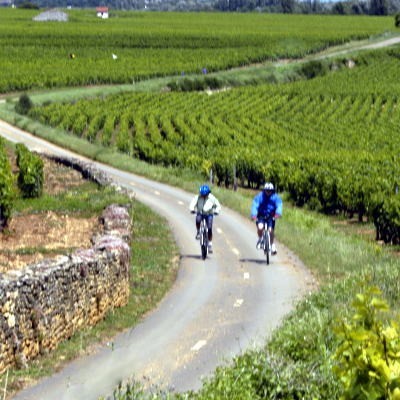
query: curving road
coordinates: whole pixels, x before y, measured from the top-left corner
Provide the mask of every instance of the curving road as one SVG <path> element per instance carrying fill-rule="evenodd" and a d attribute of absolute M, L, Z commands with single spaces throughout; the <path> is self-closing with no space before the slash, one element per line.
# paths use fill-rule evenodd
<path fill-rule="evenodd" d="M 266 266 L 261 252 L 255 249 L 256 236 L 253 222 L 223 207 L 221 215 L 215 219 L 214 253 L 205 261 L 201 260 L 198 242 L 194 240 L 194 217 L 188 213 L 188 205 L 192 197 L 190 193 L 97 163 L 98 168 L 104 170 L 119 184 L 135 192 L 137 199 L 168 219 L 180 250 L 180 268 L 177 280 L 172 289 L 155 310 L 148 315 L 139 325 L 115 337 L 112 345 L 97 348 L 92 355 L 76 360 L 54 375 L 19 393 L 13 398 L 20 400 L 60 400 L 97 399 L 101 396 L 109 396 L 118 383 L 134 376 L 149 385 L 171 388 L 178 392 L 201 387 L 201 378 L 211 374 L 216 366 L 229 361 L 234 355 L 251 346 L 261 345 L 301 296 L 311 289 L 314 281 L 305 268 L 289 250 L 278 244 L 278 255 L 273 258 L 270 265 Z M 33 150 L 84 159 L 76 154 L 64 150 L 0 121 L 0 134 L 10 141 L 23 142 Z"/>

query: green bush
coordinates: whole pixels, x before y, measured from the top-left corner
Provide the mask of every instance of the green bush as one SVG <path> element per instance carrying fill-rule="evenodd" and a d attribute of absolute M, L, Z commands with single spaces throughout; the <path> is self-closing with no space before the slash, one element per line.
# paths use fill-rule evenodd
<path fill-rule="evenodd" d="M 345 400 L 362 399 L 369 400 L 400 399 L 400 333 L 398 325 L 393 321 L 388 321 L 383 315 L 389 311 L 388 305 L 382 297 L 381 291 L 376 287 L 368 287 L 361 293 L 357 295 L 353 303 L 354 314 L 350 321 L 341 320 L 337 323 L 336 333 L 340 341 L 334 357 L 337 363 L 333 370 L 344 386 L 345 392 L 341 398 Z"/>
<path fill-rule="evenodd" d="M 27 115 L 32 107 L 34 105 L 33 104 L 30 98 L 27 94 L 22 94 L 20 97 L 18 102 L 15 107 L 15 111 L 20 114 L 25 115 Z"/>
<path fill-rule="evenodd" d="M 167 84 L 167 87 L 172 91 L 180 91 L 184 92 L 197 91 L 201 91 L 209 89 L 213 90 L 218 89 L 224 86 L 222 81 L 215 77 L 206 77 L 204 78 L 199 78 L 193 79 L 185 78 L 179 81 L 172 81 Z"/>
<path fill-rule="evenodd" d="M 17 164 L 19 168 L 18 179 L 18 185 L 23 198 L 31 198 L 40 197 L 43 191 L 44 175 L 44 165 L 42 159 L 38 156 L 30 152 L 25 145 L 18 143 L 16 146 Z"/>
<path fill-rule="evenodd" d="M 396 27 L 400 27 L 400 13 L 397 13 L 395 16 L 395 25 Z"/>
<path fill-rule="evenodd" d="M 376 228 L 376 240 L 382 240 L 388 244 L 400 245 L 400 194 L 396 194 L 386 198 L 376 205 L 373 214 L 374 224 Z"/>
<path fill-rule="evenodd" d="M 14 183 L 14 179 L 12 173 L 10 164 L 4 148 L 4 142 L 2 138 L 0 138 L 0 231 L 8 225 L 9 220 L 11 216 L 13 205 L 13 201 L 15 196 Z"/>
<path fill-rule="evenodd" d="M 306 79 L 310 79 L 314 78 L 318 76 L 322 76 L 326 74 L 328 70 L 327 66 L 323 63 L 319 61 L 311 61 L 302 65 L 300 69 L 300 74 L 303 75 Z"/>

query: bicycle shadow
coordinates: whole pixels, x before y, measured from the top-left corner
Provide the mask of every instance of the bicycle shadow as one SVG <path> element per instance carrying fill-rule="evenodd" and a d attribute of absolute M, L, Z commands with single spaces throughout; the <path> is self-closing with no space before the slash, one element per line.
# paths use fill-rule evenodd
<path fill-rule="evenodd" d="M 199 254 L 181 254 L 180 256 L 180 260 L 187 259 L 191 259 L 202 260 L 202 256 Z M 208 254 L 207 258 L 211 257 Z"/>
<path fill-rule="evenodd" d="M 250 258 L 242 258 L 238 260 L 241 262 L 243 262 L 255 264 L 261 264 L 265 265 L 266 264 L 266 260 L 265 257 L 263 258 L 258 259 Z"/>

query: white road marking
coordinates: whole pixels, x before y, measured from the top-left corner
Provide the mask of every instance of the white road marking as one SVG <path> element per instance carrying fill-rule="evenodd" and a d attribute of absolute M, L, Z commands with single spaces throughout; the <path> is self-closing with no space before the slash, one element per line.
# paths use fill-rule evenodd
<path fill-rule="evenodd" d="M 247 272 L 246 271 L 243 275 L 243 278 L 246 280 L 250 279 L 250 274 Z"/>
<path fill-rule="evenodd" d="M 131 187 L 132 186 L 136 186 L 136 183 L 134 182 L 130 182 Z"/>
<path fill-rule="evenodd" d="M 222 234 L 224 232 L 219 228 L 216 229 L 219 234 Z"/>
<path fill-rule="evenodd" d="M 178 201 L 179 206 L 180 205 L 184 205 L 184 202 L 180 201 Z"/>
<path fill-rule="evenodd" d="M 162 194 L 158 191 L 154 191 L 154 194 L 158 196 L 159 196 Z"/>
<path fill-rule="evenodd" d="M 206 345 L 207 341 L 205 340 L 200 340 L 190 349 L 193 351 L 199 351 L 202 347 Z"/>
<path fill-rule="evenodd" d="M 235 304 L 234 302 L 234 307 L 236 308 L 240 307 L 243 303 L 244 300 L 242 299 L 236 299 Z"/>
<path fill-rule="evenodd" d="M 232 252 L 237 256 L 241 255 L 240 254 L 239 250 L 236 248 L 232 248 Z"/>

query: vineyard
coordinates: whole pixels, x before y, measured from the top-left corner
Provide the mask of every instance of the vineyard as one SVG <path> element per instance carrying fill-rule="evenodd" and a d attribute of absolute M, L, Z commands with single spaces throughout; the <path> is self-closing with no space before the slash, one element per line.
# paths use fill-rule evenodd
<path fill-rule="evenodd" d="M 35 22 L 31 19 L 38 14 L 38 10 L 1 9 L 0 21 L 0 93 L 33 89 L 100 84 L 125 83 L 129 84 L 152 77 L 217 71 L 278 58 L 298 58 L 336 44 L 342 44 L 353 39 L 360 39 L 395 30 L 392 17 L 353 17 L 294 15 L 199 13 L 113 12 L 108 20 L 102 20 L 96 17 L 95 10 L 67 10 L 69 22 Z"/>
<path fill-rule="evenodd" d="M 400 202 L 398 192 L 400 175 L 398 127 L 400 123 L 399 48 L 366 54 L 355 59 L 356 67 L 351 69 L 341 68 L 322 77 L 284 85 L 267 85 L 227 90 L 210 95 L 203 92 L 134 93 L 114 95 L 100 99 L 82 100 L 69 104 L 52 104 L 32 109 L 30 115 L 45 124 L 60 128 L 89 141 L 115 147 L 120 151 L 149 162 L 200 170 L 207 176 L 212 171 L 217 184 L 230 186 L 236 177 L 242 185 L 258 187 L 266 178 L 276 182 L 279 190 L 288 192 L 298 206 L 306 205 L 328 213 L 358 214 L 360 221 L 365 217 L 374 220 L 377 230 L 377 238 L 398 245 L 400 238 Z M 335 62 L 345 63 L 344 59 Z"/>
<path fill-rule="evenodd" d="M 377 240 L 399 247 L 400 243 L 400 67 L 400 46 L 333 57 L 291 63 L 281 58 L 296 59 L 353 39 L 370 38 L 394 30 L 393 17 L 342 17 L 338 16 L 249 14 L 112 12 L 108 20 L 97 19 L 94 10 L 67 10 L 70 20 L 65 23 L 31 21 L 38 11 L 3 9 L 0 14 L 0 91 L 3 95 L 4 118 L 40 136 L 55 138 L 75 149 L 84 142 L 70 144 L 77 138 L 115 150 L 111 155 L 99 146 L 90 154 L 105 154 L 114 160 L 139 159 L 151 164 L 177 168 L 154 168 L 166 174 L 180 170 L 173 179 L 196 175 L 189 185 L 196 184 L 201 172 L 205 181 L 212 177 L 215 185 L 233 188 L 235 184 L 257 190 L 267 180 L 271 180 L 296 205 L 338 217 L 331 229 L 331 219 L 289 207 L 279 226 L 279 238 L 315 272 L 321 284 L 320 290 L 308 296 L 274 334 L 266 349 L 235 360 L 232 373 L 217 368 L 216 380 L 217 391 L 205 387 L 204 398 L 337 398 L 339 380 L 332 375 L 334 347 L 338 344 L 333 328 L 343 326 L 350 304 L 348 299 L 359 291 L 358 282 L 373 282 L 383 289 L 397 309 L 400 300 L 398 257 L 392 258 L 380 246 L 367 244 L 352 235 L 340 236 L 335 224 L 369 229 L 371 220 L 375 224 Z M 18 148 L 20 177 L 13 176 L 3 144 L 0 140 L 0 230 L 13 214 L 16 192 L 25 197 L 41 188 L 42 176 L 31 172 L 40 171 L 40 166 L 24 148 Z M 153 218 L 139 208 L 136 238 L 144 236 L 150 253 L 133 252 L 137 260 L 153 259 L 154 251 L 154 233 L 141 230 L 160 226 L 158 217 Z M 275 69 L 286 73 L 284 82 L 250 76 L 236 86 L 229 81 L 240 69 L 226 70 L 260 62 L 265 65 L 242 69 L 251 76 L 252 69 Z M 243 192 L 217 191 L 225 196 L 227 207 L 250 200 L 253 190 Z M 128 91 L 111 94 L 101 84 L 127 83 Z M 49 88 L 84 85 L 81 90 L 53 91 Z M 357 368 L 351 364 L 340 369 L 339 379 Z M 144 84 L 132 84 L 152 77 L 167 77 Z M 369 304 L 366 297 L 356 315 L 356 320 Z M 367 380 L 379 385 L 375 371 Z M 256 395 L 242 395 L 254 385 Z M 281 70 L 269 61 L 280 59 Z M 368 224 L 352 224 L 354 217 Z M 147 282 L 157 282 L 151 271 Z M 165 271 L 156 270 L 156 276 L 166 276 Z M 360 331 L 354 325 L 354 335 L 359 339 Z M 157 260 L 157 268 L 169 263 Z M 217 397 L 220 389 L 229 395 Z M 136 313 L 138 301 L 131 301 Z M 101 95 L 92 98 L 93 89 Z M 86 85 L 98 85 L 88 90 Z"/>

